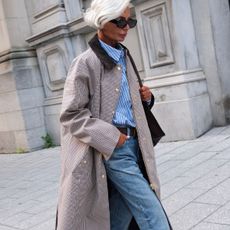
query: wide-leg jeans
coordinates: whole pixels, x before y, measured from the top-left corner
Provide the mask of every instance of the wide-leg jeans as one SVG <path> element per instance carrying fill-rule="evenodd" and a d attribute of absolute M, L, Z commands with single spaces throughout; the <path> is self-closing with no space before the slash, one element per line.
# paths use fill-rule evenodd
<path fill-rule="evenodd" d="M 127 230 L 133 216 L 141 230 L 168 230 L 170 229 L 167 218 L 159 201 L 155 194 L 150 187 L 148 182 L 144 177 L 140 169 L 139 164 L 140 159 L 138 142 L 136 138 L 131 137 L 120 147 L 116 148 L 110 159 L 106 161 L 104 161 L 107 175 L 112 185 L 112 189 L 110 192 L 110 198 L 109 202 L 110 208 L 110 214 L 111 230 Z"/>

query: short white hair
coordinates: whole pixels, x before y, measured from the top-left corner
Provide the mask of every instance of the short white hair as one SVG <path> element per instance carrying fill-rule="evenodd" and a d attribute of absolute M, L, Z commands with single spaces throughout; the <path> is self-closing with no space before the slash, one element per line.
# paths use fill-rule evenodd
<path fill-rule="evenodd" d="M 87 24 L 92 27 L 99 29 L 103 28 L 104 24 L 120 16 L 125 10 L 129 5 L 130 1 L 131 0 L 93 0 L 91 4 L 90 8 L 87 9 L 84 15 L 84 19 Z"/>

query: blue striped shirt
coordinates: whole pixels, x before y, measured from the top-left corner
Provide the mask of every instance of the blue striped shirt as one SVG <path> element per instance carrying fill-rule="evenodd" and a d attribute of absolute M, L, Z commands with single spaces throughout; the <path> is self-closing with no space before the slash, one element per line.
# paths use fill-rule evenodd
<path fill-rule="evenodd" d="M 120 88 L 120 94 L 118 102 L 114 116 L 112 121 L 114 125 L 119 126 L 125 126 L 125 127 L 129 126 L 134 127 L 136 126 L 133 115 L 132 106 L 129 90 L 128 79 L 127 81 L 126 70 L 125 53 L 123 48 L 120 46 L 118 47 L 119 49 L 114 48 L 110 46 L 103 42 L 103 41 L 99 40 L 102 47 L 107 53 L 115 62 L 116 63 L 121 65 L 122 69 L 122 80 Z"/>

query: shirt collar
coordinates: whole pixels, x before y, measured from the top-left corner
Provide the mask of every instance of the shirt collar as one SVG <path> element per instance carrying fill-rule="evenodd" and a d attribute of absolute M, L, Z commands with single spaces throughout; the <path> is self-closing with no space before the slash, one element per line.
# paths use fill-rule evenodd
<path fill-rule="evenodd" d="M 119 62 L 120 59 L 124 57 L 124 48 L 122 46 L 118 44 L 118 48 L 115 48 L 105 43 L 99 39 L 99 41 L 102 47 L 107 53 L 107 54 L 117 62 Z"/>
<path fill-rule="evenodd" d="M 88 43 L 90 47 L 95 54 L 99 59 L 106 69 L 111 70 L 115 67 L 117 63 L 115 62 L 113 58 L 110 57 L 107 53 L 102 47 L 102 46 L 99 41 L 97 33 L 93 36 L 93 37 Z M 127 53 L 127 56 L 131 58 L 131 56 L 128 49 L 122 44 L 119 43 L 119 44 L 124 50 L 124 57 Z"/>

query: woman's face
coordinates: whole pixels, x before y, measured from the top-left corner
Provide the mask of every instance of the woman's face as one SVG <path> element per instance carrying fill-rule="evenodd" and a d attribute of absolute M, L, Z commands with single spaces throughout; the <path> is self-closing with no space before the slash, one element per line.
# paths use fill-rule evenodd
<path fill-rule="evenodd" d="M 127 25 L 123 28 L 121 28 L 117 27 L 117 25 L 111 22 L 107 22 L 102 29 L 101 28 L 98 32 L 99 39 L 100 39 L 104 42 L 112 46 L 114 46 L 119 42 L 123 42 L 125 39 L 129 29 L 129 25 Z M 120 17 L 124 17 L 127 21 L 128 18 L 130 18 L 130 11 L 129 6 L 123 13 Z"/>

